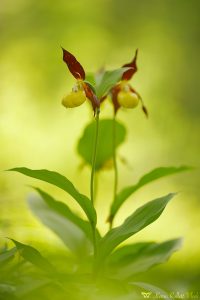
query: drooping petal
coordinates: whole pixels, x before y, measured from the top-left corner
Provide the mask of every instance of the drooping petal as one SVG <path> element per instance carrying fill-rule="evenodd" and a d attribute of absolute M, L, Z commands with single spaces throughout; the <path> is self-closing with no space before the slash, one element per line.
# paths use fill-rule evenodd
<path fill-rule="evenodd" d="M 133 88 L 131 87 L 133 86 L 129 85 L 130 90 L 138 95 L 139 98 L 141 102 L 142 106 L 142 110 L 147 118 L 148 118 L 149 114 L 147 109 L 145 105 L 144 104 L 143 100 L 140 94 Z"/>
<path fill-rule="evenodd" d="M 85 92 L 87 98 L 91 101 L 94 112 L 94 116 L 95 114 L 97 109 L 98 110 L 100 107 L 100 100 L 99 100 L 94 92 L 88 83 L 84 82 L 83 84 L 83 88 Z"/>
<path fill-rule="evenodd" d="M 146 106 L 145 107 L 143 103 L 142 108 L 142 109 L 147 118 L 148 118 L 149 114 L 147 109 Z"/>
<path fill-rule="evenodd" d="M 72 54 L 63 48 L 62 47 L 63 53 L 63 60 L 67 65 L 69 70 L 73 76 L 77 79 L 85 80 L 85 72 L 83 67 L 82 66 L 76 59 Z"/>
<path fill-rule="evenodd" d="M 133 59 L 130 63 L 123 65 L 123 67 L 130 67 L 130 69 L 123 73 L 122 80 L 130 80 L 135 73 L 137 72 L 137 69 L 136 60 L 137 62 L 138 48 L 135 53 L 135 55 Z"/>
<path fill-rule="evenodd" d="M 114 86 L 111 91 L 111 95 L 112 101 L 114 108 L 114 113 L 116 114 L 118 110 L 121 106 L 118 101 L 117 99 L 118 95 L 119 91 L 120 93 L 121 88 L 119 84 L 115 86 Z"/>

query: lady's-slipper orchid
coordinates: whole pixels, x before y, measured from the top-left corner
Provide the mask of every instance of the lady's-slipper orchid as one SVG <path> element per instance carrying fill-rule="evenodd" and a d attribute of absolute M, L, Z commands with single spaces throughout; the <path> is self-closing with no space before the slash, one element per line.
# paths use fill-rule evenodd
<path fill-rule="evenodd" d="M 63 52 L 63 61 L 67 64 L 68 68 L 71 73 L 75 78 L 77 81 L 75 85 L 72 89 L 72 92 L 64 97 L 62 100 L 62 104 L 67 108 L 71 108 L 79 106 L 85 102 L 87 98 L 91 101 L 94 112 L 94 115 L 100 107 L 100 102 L 95 93 L 91 87 L 86 81 L 85 83 L 85 72 L 83 67 L 82 66 L 71 53 L 66 50 L 62 48 Z"/>
<path fill-rule="evenodd" d="M 117 84 L 111 89 L 111 96 L 114 108 L 115 114 L 116 114 L 120 107 L 129 108 L 135 108 L 141 101 L 142 105 L 142 109 L 146 116 L 148 116 L 148 113 L 146 108 L 143 103 L 143 101 L 141 97 L 137 91 L 129 84 L 129 81 L 137 71 L 138 70 L 136 62 L 137 60 L 138 48 L 133 59 L 130 63 L 124 65 L 121 67 L 129 67 L 130 69 L 124 72 L 122 76 L 121 81 Z"/>

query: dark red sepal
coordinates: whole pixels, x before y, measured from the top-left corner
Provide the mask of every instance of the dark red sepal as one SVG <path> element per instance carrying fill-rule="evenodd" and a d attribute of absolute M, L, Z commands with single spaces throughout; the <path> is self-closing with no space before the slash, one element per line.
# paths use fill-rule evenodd
<path fill-rule="evenodd" d="M 130 80 L 132 77 L 137 71 L 137 67 L 136 63 L 138 52 L 138 48 L 135 53 L 135 55 L 133 59 L 130 63 L 123 65 L 123 67 L 130 67 L 130 69 L 123 73 L 122 80 Z"/>
<path fill-rule="evenodd" d="M 101 96 L 100 103 L 101 103 L 105 101 L 107 97 L 107 95 L 106 95 L 102 97 Z"/>
<path fill-rule="evenodd" d="M 144 104 L 143 100 L 141 96 L 135 89 L 130 86 L 132 85 L 129 85 L 130 90 L 134 93 L 136 93 L 140 100 L 142 104 L 142 109 L 146 117 L 148 118 L 149 114 L 147 109 L 145 105 Z"/>
<path fill-rule="evenodd" d="M 111 95 L 112 101 L 114 108 L 114 110 L 115 116 L 118 110 L 121 106 L 118 101 L 117 99 L 118 95 L 119 91 L 120 93 L 121 88 L 119 84 L 115 86 L 114 86 L 111 91 Z"/>
<path fill-rule="evenodd" d="M 147 118 L 148 118 L 149 114 L 147 108 L 143 105 L 142 104 L 142 109 Z"/>
<path fill-rule="evenodd" d="M 88 84 L 85 82 L 84 81 L 83 87 L 87 98 L 91 101 L 94 112 L 94 116 L 96 112 L 96 111 L 100 109 L 100 102 L 99 100 L 89 85 L 90 84 Z"/>
<path fill-rule="evenodd" d="M 73 76 L 77 79 L 85 80 L 85 72 L 82 66 L 76 59 L 72 54 L 63 48 L 62 47 L 63 53 L 63 60 L 67 65 L 69 70 Z"/>

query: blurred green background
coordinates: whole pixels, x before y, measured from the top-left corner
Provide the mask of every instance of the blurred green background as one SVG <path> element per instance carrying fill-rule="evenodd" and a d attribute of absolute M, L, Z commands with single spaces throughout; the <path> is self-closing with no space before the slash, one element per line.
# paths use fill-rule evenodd
<path fill-rule="evenodd" d="M 76 109 L 68 110 L 61 106 L 61 100 L 64 94 L 70 91 L 74 81 L 62 60 L 61 45 L 73 53 L 82 64 L 86 71 L 95 71 L 103 66 L 111 69 L 117 68 L 131 60 L 137 47 L 139 48 L 138 65 L 139 70 L 131 82 L 136 89 L 142 96 L 150 114 L 149 120 L 145 119 L 140 109 L 121 111 L 118 115 L 118 120 L 126 124 L 128 132 L 125 144 L 119 149 L 119 153 L 128 161 L 128 167 L 119 162 L 120 178 L 120 187 L 136 182 L 141 175 L 157 166 L 188 165 L 198 167 L 194 171 L 166 178 L 147 186 L 124 205 L 116 220 L 116 226 L 135 208 L 147 201 L 170 192 L 179 192 L 178 196 L 169 206 L 159 220 L 131 240 L 163 241 L 167 239 L 184 236 L 184 248 L 172 258 L 168 264 L 148 273 L 147 276 L 153 284 L 161 280 L 164 287 L 168 281 L 168 287 L 181 286 L 186 289 L 199 281 L 200 253 L 200 237 L 199 164 L 199 134 L 200 128 L 199 115 L 200 111 L 199 86 L 200 20 L 199 15 L 200 1 L 196 0 L 92 0 L 56 1 L 2 0 L 0 6 L 0 36 L 1 44 L 0 67 L 0 169 L 4 170 L 18 166 L 56 170 L 66 175 L 84 193 L 89 194 L 89 170 L 86 166 L 80 173 L 81 160 L 76 151 L 77 141 L 86 125 L 93 117 L 90 106 L 85 104 Z M 61 242 L 32 216 L 26 205 L 26 199 L 31 190 L 26 184 L 43 185 L 20 175 L 1 171 L 0 177 L 0 237 L 3 245 L 5 236 L 10 236 L 23 242 L 28 242 L 50 251 L 64 248 Z M 97 207 L 99 214 L 99 227 L 103 233 L 107 228 L 106 219 L 112 194 L 113 171 L 104 171 L 100 174 Z M 112 106 L 107 102 L 102 109 L 101 118 L 112 117 Z M 63 194 L 56 189 L 44 185 L 58 197 L 62 199 Z M 72 199 L 63 196 L 77 210 Z M 49 248 L 44 247 L 47 240 Z"/>

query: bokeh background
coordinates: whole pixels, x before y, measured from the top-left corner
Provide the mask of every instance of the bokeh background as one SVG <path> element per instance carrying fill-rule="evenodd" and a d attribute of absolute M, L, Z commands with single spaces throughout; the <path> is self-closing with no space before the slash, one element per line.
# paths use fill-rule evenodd
<path fill-rule="evenodd" d="M 139 49 L 138 64 L 139 70 L 132 81 L 133 86 L 140 92 L 149 111 L 150 117 L 146 120 L 140 109 L 121 111 L 117 119 L 126 125 L 128 132 L 125 144 L 119 148 L 119 153 L 127 160 L 128 166 L 119 162 L 120 178 L 120 188 L 126 185 L 135 183 L 142 174 L 158 166 L 178 166 L 184 164 L 196 167 L 194 171 L 166 178 L 147 186 L 128 201 L 123 207 L 116 220 L 116 226 L 134 209 L 148 200 L 173 192 L 179 192 L 176 198 L 168 207 L 160 219 L 134 237 L 135 241 L 147 240 L 163 241 L 167 239 L 184 236 L 184 244 L 182 250 L 174 255 L 168 263 L 144 274 L 149 282 L 171 289 L 197 289 L 200 273 L 200 240 L 199 159 L 200 104 L 199 89 L 200 17 L 199 19 L 200 0 L 83 0 L 65 1 L 1 0 L 0 9 L 0 38 L 1 42 L 0 69 L 0 226 L 1 245 L 5 242 L 4 237 L 8 236 L 37 246 L 45 252 L 62 251 L 63 244 L 30 214 L 25 200 L 32 190 L 26 185 L 33 184 L 46 188 L 58 197 L 69 203 L 78 211 L 78 207 L 58 190 L 16 174 L 2 171 L 17 166 L 26 166 L 32 168 L 45 168 L 63 173 L 84 193 L 89 194 L 89 168 L 85 167 L 80 171 L 81 158 L 76 154 L 77 140 L 82 134 L 84 126 L 93 119 L 91 108 L 85 104 L 76 109 L 68 110 L 61 106 L 61 100 L 64 94 L 70 91 L 74 81 L 62 61 L 61 46 L 71 51 L 88 71 L 95 71 L 104 66 L 111 69 L 117 68 L 131 60 L 137 47 Z M 112 194 L 113 171 L 102 171 L 99 177 L 99 190 L 97 204 L 100 231 L 105 232 L 107 228 L 106 219 Z M 112 106 L 107 102 L 102 109 L 101 118 L 112 117 Z"/>

